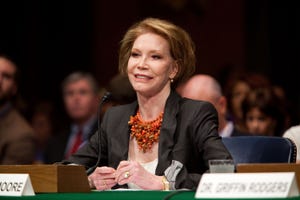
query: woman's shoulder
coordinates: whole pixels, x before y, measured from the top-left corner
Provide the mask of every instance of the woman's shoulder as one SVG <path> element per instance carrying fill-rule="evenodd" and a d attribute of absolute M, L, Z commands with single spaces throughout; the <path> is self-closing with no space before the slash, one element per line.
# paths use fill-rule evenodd
<path fill-rule="evenodd" d="M 187 98 L 182 98 L 180 102 L 179 115 L 180 115 L 185 118 L 194 118 L 198 120 L 203 119 L 209 116 L 211 117 L 215 117 L 217 116 L 217 112 L 215 108 L 211 103 L 206 101 L 194 100 Z"/>
<path fill-rule="evenodd" d="M 186 109 L 191 109 L 193 110 L 202 109 L 215 110 L 214 106 L 209 102 L 207 101 L 199 100 L 195 100 L 187 98 L 182 98 L 181 103 L 181 108 Z"/>

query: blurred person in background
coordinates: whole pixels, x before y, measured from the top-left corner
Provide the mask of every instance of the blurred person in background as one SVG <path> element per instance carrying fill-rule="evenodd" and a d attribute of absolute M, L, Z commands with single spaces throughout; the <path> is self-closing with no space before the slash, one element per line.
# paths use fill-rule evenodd
<path fill-rule="evenodd" d="M 252 89 L 264 87 L 270 87 L 271 84 L 268 78 L 261 74 L 257 73 L 252 73 L 248 72 L 248 73 L 244 72 L 246 73 L 235 73 L 230 77 L 228 79 L 225 85 L 225 95 L 228 101 L 228 116 L 233 122 L 237 130 L 241 131 L 242 132 L 247 132 L 247 130 L 245 126 L 244 125 L 243 116 L 243 112 L 241 107 L 241 103 Z"/>
<path fill-rule="evenodd" d="M 103 108 L 101 110 L 101 120 L 104 115 L 107 109 L 113 106 L 121 105 L 131 103 L 136 100 L 136 94 L 132 86 L 129 81 L 128 77 L 119 73 L 117 74 L 111 78 L 107 86 L 106 87 L 106 91 L 110 93 L 111 95 L 109 99 L 103 104 Z"/>
<path fill-rule="evenodd" d="M 286 116 L 285 111 L 281 108 L 284 108 L 284 102 L 282 102 L 280 98 L 276 95 L 271 87 L 264 87 L 262 88 L 258 88 L 251 90 L 243 101 L 242 104 L 243 117 L 246 129 L 249 133 L 254 135 L 275 136 L 281 136 L 285 130 L 285 122 L 286 122 L 285 118 Z"/>
<path fill-rule="evenodd" d="M 214 105 L 218 113 L 219 125 L 218 130 L 220 136 L 225 137 L 245 135 L 247 134 L 240 131 L 235 128 L 233 122 L 227 119 L 227 98 L 223 95 L 221 87 L 217 80 L 211 76 L 203 74 L 197 74 L 192 77 L 186 82 L 177 88 L 177 92 L 183 97 L 190 98 L 190 99 L 207 101 Z"/>
<path fill-rule="evenodd" d="M 51 102 L 45 101 L 41 101 L 34 106 L 33 111 L 31 115 L 31 124 L 35 134 L 36 134 L 36 138 L 37 146 L 35 159 L 34 163 L 39 164 L 45 163 L 45 160 L 44 155 L 45 149 L 50 137 L 52 136 L 54 131 L 56 130 L 56 126 L 54 112 L 54 108 Z"/>
<path fill-rule="evenodd" d="M 97 111 L 99 102 L 99 92 L 98 85 L 95 79 L 91 74 L 83 72 L 74 72 L 67 76 L 64 80 L 62 84 L 63 99 L 65 108 L 68 116 L 70 119 L 70 124 L 65 126 L 65 130 L 63 130 L 52 138 L 50 140 L 45 153 L 45 157 L 46 163 L 52 163 L 60 161 L 63 159 L 67 159 L 70 155 L 76 152 L 91 136 L 97 129 Z"/>
<path fill-rule="evenodd" d="M 131 103 L 136 100 L 136 94 L 128 78 L 128 76 L 123 75 L 119 73 L 120 74 L 115 75 L 109 82 L 107 89 L 112 95 L 112 104 L 115 105 L 121 105 Z"/>
<path fill-rule="evenodd" d="M 33 129 L 25 119 L 14 106 L 13 100 L 17 93 L 17 83 L 18 69 L 11 59 L 3 55 L 0 55 L 0 139 L 0 164 L 32 164 L 34 160 L 35 154 L 35 137 Z"/>
<path fill-rule="evenodd" d="M 296 162 L 299 163 L 300 163 L 300 125 L 297 125 L 293 126 L 288 129 L 284 132 L 283 137 L 285 137 L 291 139 L 295 144 L 297 148 L 297 158 Z"/>

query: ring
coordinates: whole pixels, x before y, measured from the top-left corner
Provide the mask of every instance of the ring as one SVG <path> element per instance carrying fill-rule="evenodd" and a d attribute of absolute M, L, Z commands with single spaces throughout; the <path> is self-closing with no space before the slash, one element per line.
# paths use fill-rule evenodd
<path fill-rule="evenodd" d="M 105 180 L 103 180 L 103 184 L 106 189 L 107 187 L 107 185 Z"/>
<path fill-rule="evenodd" d="M 89 186 L 92 187 L 93 187 L 93 183 L 91 179 L 89 178 L 88 177 Z"/>
<path fill-rule="evenodd" d="M 124 178 L 128 178 L 130 175 L 129 171 L 126 171 L 124 174 Z"/>

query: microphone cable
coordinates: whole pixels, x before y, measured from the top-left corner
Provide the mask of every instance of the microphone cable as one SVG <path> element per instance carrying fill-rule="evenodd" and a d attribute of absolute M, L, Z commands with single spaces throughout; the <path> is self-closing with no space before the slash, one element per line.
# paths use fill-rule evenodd
<path fill-rule="evenodd" d="M 112 97 L 112 94 L 110 92 L 106 92 L 101 99 L 101 103 L 100 101 L 97 113 L 98 121 L 97 125 L 98 131 L 97 129 L 98 141 L 99 149 L 97 162 L 96 163 L 93 167 L 90 167 L 90 168 L 86 170 L 86 174 L 89 175 L 96 169 L 100 162 L 101 154 L 101 130 L 100 132 L 101 124 L 101 112 L 103 104 L 107 101 Z"/>

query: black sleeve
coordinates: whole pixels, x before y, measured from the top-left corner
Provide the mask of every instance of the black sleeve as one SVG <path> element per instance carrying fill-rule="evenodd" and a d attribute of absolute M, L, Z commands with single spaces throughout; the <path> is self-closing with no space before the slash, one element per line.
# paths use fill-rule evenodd
<path fill-rule="evenodd" d="M 174 188 L 172 189 L 182 189 L 180 188 L 196 189 L 203 173 L 208 172 L 208 160 L 213 159 L 232 159 L 230 154 L 222 142 L 222 140 L 218 133 L 218 116 L 214 107 L 209 103 L 202 103 L 194 106 L 194 109 L 189 109 L 189 115 L 183 115 L 184 122 L 188 124 L 183 133 L 180 133 L 178 139 L 178 145 L 175 145 L 173 151 L 173 159 L 172 164 L 176 163 L 174 168 L 180 168 L 177 163 L 181 163 L 181 169 L 177 171 L 177 176 L 173 174 Z M 182 149 L 186 149 L 186 153 L 182 154 Z M 173 171 L 170 168 L 168 172 Z M 169 173 L 170 178 L 172 179 Z"/>

